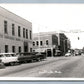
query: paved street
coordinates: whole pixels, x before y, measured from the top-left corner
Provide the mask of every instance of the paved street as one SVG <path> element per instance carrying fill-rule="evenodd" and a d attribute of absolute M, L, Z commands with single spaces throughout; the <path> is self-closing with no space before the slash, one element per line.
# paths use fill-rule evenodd
<path fill-rule="evenodd" d="M 45 60 L 40 62 L 29 63 L 13 66 L 8 66 L 4 69 L 0 69 L 0 76 L 3 77 L 50 77 L 54 78 L 53 77 L 57 78 L 57 77 L 61 78 L 68 77 L 70 78 L 71 77 L 77 78 L 84 77 L 84 56 L 71 56 L 69 57 L 49 57 Z"/>

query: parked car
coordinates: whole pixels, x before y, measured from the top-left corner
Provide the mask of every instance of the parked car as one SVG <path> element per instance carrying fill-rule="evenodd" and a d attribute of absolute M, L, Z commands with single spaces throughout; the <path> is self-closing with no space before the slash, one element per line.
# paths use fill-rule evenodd
<path fill-rule="evenodd" d="M 45 55 L 44 55 L 40 53 L 35 52 L 31 53 L 26 53 L 22 52 L 24 53 L 19 53 L 17 54 L 19 62 L 22 63 L 31 61 L 32 63 L 35 59 L 35 61 L 39 61 L 46 58 Z"/>
<path fill-rule="evenodd" d="M 66 52 L 65 57 L 71 56 L 71 53 L 67 53 Z"/>
<path fill-rule="evenodd" d="M 46 53 L 40 52 L 35 52 L 35 60 L 40 61 L 46 59 Z"/>
<path fill-rule="evenodd" d="M 18 58 L 15 53 L 0 53 L 0 58 L 4 64 L 8 64 L 13 65 L 18 62 Z"/>
<path fill-rule="evenodd" d="M 0 69 L 6 68 L 5 67 L 5 66 L 1 59 L 0 60 Z"/>

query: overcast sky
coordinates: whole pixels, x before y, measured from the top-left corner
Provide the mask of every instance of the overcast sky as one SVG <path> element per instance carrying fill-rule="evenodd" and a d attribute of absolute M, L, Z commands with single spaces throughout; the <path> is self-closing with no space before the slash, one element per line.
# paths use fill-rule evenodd
<path fill-rule="evenodd" d="M 18 15 L 31 22 L 32 22 L 33 28 L 32 26 L 33 30 L 33 33 L 42 32 L 57 31 L 57 32 L 61 30 L 66 31 L 80 31 L 78 30 L 84 31 L 84 4 L 58 4 L 54 3 L 56 4 L 22 4 L 18 3 L 20 4 L 0 4 L 0 6 L 1 6 Z M 82 33 L 66 33 L 66 34 L 69 38 L 71 40 L 71 44 L 72 48 L 82 48 L 84 45 L 84 32 Z M 80 39 L 78 40 L 77 38 L 79 37 Z"/>

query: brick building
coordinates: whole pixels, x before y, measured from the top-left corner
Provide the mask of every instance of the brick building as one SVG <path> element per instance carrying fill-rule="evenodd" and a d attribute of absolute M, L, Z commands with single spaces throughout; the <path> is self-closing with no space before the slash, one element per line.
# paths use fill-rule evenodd
<path fill-rule="evenodd" d="M 37 34 L 39 33 L 35 34 L 33 34 L 33 51 L 38 52 L 46 52 L 47 50 L 47 56 L 53 56 L 58 55 L 58 51 L 60 54 L 60 55 L 64 55 L 67 51 L 68 53 L 68 51 L 70 48 L 70 41 L 66 36 L 66 35 L 62 33 L 50 32 L 47 32 L 43 33 Z"/>
<path fill-rule="evenodd" d="M 47 33 L 34 34 L 33 35 L 33 51 L 38 52 L 46 52 L 47 54 L 47 56 L 53 56 L 55 53 L 55 49 L 58 45 L 58 36 L 57 38 L 56 34 L 52 34 L 51 32 L 45 32 Z"/>

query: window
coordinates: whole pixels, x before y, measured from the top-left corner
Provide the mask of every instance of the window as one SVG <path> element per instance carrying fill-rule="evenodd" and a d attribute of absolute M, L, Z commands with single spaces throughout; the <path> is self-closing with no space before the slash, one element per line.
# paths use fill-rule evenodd
<path fill-rule="evenodd" d="M 35 52 L 35 50 L 32 51 Z"/>
<path fill-rule="evenodd" d="M 15 35 L 15 27 L 14 26 L 16 25 L 12 24 L 12 35 Z"/>
<path fill-rule="evenodd" d="M 25 39 L 25 28 L 23 28 L 23 36 Z"/>
<path fill-rule="evenodd" d="M 18 51 L 20 54 L 21 50 L 21 46 L 18 47 Z"/>
<path fill-rule="evenodd" d="M 15 53 L 15 46 L 12 46 L 12 52 Z"/>
<path fill-rule="evenodd" d="M 48 45 L 49 44 L 47 39 L 46 41 L 46 45 Z"/>
<path fill-rule="evenodd" d="M 8 45 L 5 45 L 5 53 L 8 53 Z"/>
<path fill-rule="evenodd" d="M 33 42 L 33 46 L 35 46 L 35 42 Z"/>
<path fill-rule="evenodd" d="M 28 40 L 28 29 L 26 29 L 26 37 Z"/>
<path fill-rule="evenodd" d="M 37 40 L 36 43 L 37 47 L 39 44 L 39 42 Z"/>
<path fill-rule="evenodd" d="M 30 30 L 30 39 L 32 39 L 32 32 Z"/>
<path fill-rule="evenodd" d="M 43 44 L 43 42 L 41 40 L 40 43 L 41 47 Z"/>
<path fill-rule="evenodd" d="M 30 48 L 30 52 L 32 52 L 32 48 Z"/>
<path fill-rule="evenodd" d="M 7 34 L 8 33 L 7 28 L 7 21 L 4 21 L 4 33 Z"/>
<path fill-rule="evenodd" d="M 18 35 L 20 38 L 21 34 L 21 29 L 19 25 L 18 27 Z"/>

